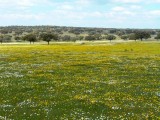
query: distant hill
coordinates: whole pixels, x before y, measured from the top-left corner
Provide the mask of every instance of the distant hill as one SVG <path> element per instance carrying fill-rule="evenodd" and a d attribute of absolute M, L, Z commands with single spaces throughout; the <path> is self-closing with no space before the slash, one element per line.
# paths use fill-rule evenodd
<path fill-rule="evenodd" d="M 145 40 L 149 38 L 149 40 L 153 39 L 160 33 L 160 29 L 132 29 L 128 28 L 124 29 L 116 28 L 100 28 L 82 27 L 76 27 L 58 26 L 4 26 L 0 26 L 0 33 L 1 37 L 0 40 L 4 42 L 6 42 L 19 41 L 17 42 L 23 41 L 23 36 L 24 36 L 31 33 L 36 35 L 39 41 L 41 40 L 40 35 L 43 33 L 50 33 L 58 35 L 58 41 L 67 41 L 86 40 L 105 40 L 109 38 L 108 35 L 111 35 L 115 37 L 115 39 L 133 40 L 137 38 L 134 36 L 136 32 L 145 32 L 149 34 L 151 36 L 147 38 L 145 38 L 145 37 L 141 39 L 145 39 Z M 2 38 L 3 35 L 3 40 Z M 138 37 L 137 39 L 139 39 Z"/>

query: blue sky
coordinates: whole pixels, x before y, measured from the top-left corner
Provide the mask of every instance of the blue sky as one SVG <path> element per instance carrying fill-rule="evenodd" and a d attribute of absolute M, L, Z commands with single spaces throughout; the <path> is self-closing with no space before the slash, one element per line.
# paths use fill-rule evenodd
<path fill-rule="evenodd" d="M 119 28 L 160 28 L 160 0 L 0 0 L 0 26 L 17 25 L 52 25 L 67 26 L 90 27 L 96 27 Z"/>

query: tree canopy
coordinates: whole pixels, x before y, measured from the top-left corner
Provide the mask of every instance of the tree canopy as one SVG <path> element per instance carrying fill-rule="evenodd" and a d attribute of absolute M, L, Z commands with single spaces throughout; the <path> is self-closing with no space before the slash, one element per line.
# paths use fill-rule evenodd
<path fill-rule="evenodd" d="M 0 41 L 2 45 L 3 39 L 3 35 L 0 35 Z"/>
<path fill-rule="evenodd" d="M 107 35 L 106 38 L 108 41 L 109 39 L 111 43 L 111 39 L 112 40 L 116 39 L 116 36 L 112 35 Z"/>
<path fill-rule="evenodd" d="M 29 34 L 27 35 L 26 35 L 22 38 L 25 40 L 29 41 L 31 45 L 31 41 L 32 42 L 34 43 L 37 39 L 35 34 Z"/>
<path fill-rule="evenodd" d="M 128 36 L 127 35 L 123 35 L 122 34 L 121 39 L 126 40 L 128 39 Z"/>
<path fill-rule="evenodd" d="M 49 42 L 52 40 L 58 40 L 58 35 L 56 34 L 48 33 L 44 33 L 40 35 L 40 38 L 44 41 L 48 42 L 48 44 L 49 46 Z"/>
<path fill-rule="evenodd" d="M 156 37 L 154 38 L 158 40 L 159 38 L 160 40 L 160 33 L 158 33 Z"/>
<path fill-rule="evenodd" d="M 147 39 L 151 37 L 151 36 L 148 32 L 144 31 L 139 31 L 135 32 L 135 35 L 136 39 L 140 39 L 142 42 L 143 39 Z"/>

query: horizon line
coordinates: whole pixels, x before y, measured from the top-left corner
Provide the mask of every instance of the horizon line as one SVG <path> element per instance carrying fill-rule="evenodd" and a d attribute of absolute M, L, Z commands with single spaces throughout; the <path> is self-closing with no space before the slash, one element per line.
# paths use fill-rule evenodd
<path fill-rule="evenodd" d="M 0 27 L 14 27 L 12 26 L 23 27 L 21 26 L 26 27 L 30 27 L 43 26 L 50 26 L 54 27 L 52 26 L 62 27 L 66 27 L 79 28 L 91 28 L 104 29 L 141 29 L 144 30 L 142 29 L 149 30 L 149 29 L 156 30 L 160 30 L 160 28 L 138 28 L 134 27 L 136 28 L 130 27 L 132 28 L 124 27 L 101 27 L 87 26 L 71 26 L 57 25 L 0 25 Z"/>

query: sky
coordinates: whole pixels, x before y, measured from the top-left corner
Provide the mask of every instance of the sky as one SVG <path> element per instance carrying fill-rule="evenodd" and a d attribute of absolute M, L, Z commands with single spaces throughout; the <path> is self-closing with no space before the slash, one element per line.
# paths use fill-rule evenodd
<path fill-rule="evenodd" d="M 160 29 L 160 0 L 0 0 L 0 26 L 21 25 L 49 25 L 64 26 L 87 27 L 93 27 L 116 28 L 143 28 Z"/>

